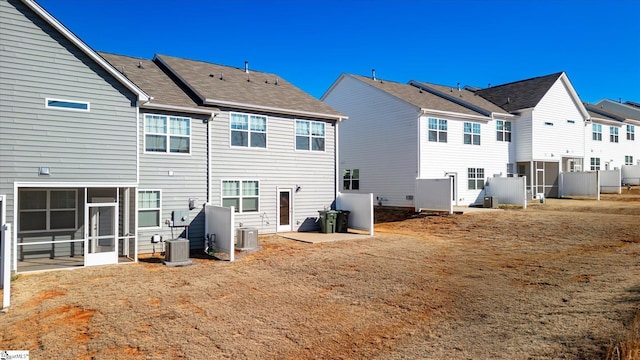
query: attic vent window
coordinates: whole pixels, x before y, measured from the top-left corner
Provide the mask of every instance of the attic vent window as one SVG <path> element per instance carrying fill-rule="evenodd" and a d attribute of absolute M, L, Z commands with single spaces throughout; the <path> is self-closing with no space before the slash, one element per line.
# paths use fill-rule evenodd
<path fill-rule="evenodd" d="M 567 123 L 574 124 L 575 124 L 575 121 L 573 120 L 567 120 Z"/>
<path fill-rule="evenodd" d="M 544 125 L 548 126 L 552 126 L 555 124 L 551 122 L 545 122 Z"/>
<path fill-rule="evenodd" d="M 55 109 L 77 111 L 83 111 L 87 112 L 90 111 L 90 103 L 86 102 L 67 100 L 56 99 L 46 98 L 45 101 L 45 107 Z"/>

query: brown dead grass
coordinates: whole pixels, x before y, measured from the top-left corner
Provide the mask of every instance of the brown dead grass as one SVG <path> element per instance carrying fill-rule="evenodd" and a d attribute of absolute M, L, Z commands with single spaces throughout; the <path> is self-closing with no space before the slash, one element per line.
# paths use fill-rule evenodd
<path fill-rule="evenodd" d="M 621 336 L 619 340 L 609 347 L 607 351 L 606 360 L 635 360 L 640 359 L 640 310 L 638 310 L 635 315 L 631 323 L 625 333 Z"/>
<path fill-rule="evenodd" d="M 168 268 L 152 257 L 134 264 L 22 275 L 12 283 L 12 308 L 0 317 L 0 348 L 29 350 L 33 358 L 96 359 L 568 359 L 594 359 L 598 358 L 631 359 L 638 354 L 638 308 L 640 301 L 640 194 L 603 195 L 601 202 L 583 199 L 548 199 L 547 204 L 532 204 L 528 208 L 457 215 L 416 214 L 403 208 L 376 212 L 376 237 L 361 240 L 314 244 L 291 241 L 275 235 L 260 236 L 261 250 L 242 254 L 233 263 L 195 257 L 193 266 Z"/>

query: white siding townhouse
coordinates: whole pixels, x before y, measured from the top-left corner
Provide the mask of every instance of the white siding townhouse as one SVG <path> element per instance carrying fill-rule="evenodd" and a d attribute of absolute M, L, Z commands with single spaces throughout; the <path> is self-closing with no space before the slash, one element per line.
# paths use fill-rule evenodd
<path fill-rule="evenodd" d="M 150 238 L 160 234 L 165 240 L 188 236 L 192 249 L 204 247 L 203 204 L 235 206 L 237 226 L 255 226 L 262 233 L 316 229 L 317 210 L 331 206 L 336 196 L 336 149 L 338 124 L 345 116 L 273 74 L 160 55 L 148 60 L 95 52 L 32 0 L 0 1 L 0 221 L 13 227 L 11 254 L 6 258 L 18 272 L 57 268 L 135 262 L 140 254 L 161 250 Z M 171 227 L 174 211 L 185 217 L 188 227 Z"/>
<path fill-rule="evenodd" d="M 343 191 L 374 193 L 380 205 L 399 206 L 413 206 L 416 178 L 454 177 L 454 195 L 451 201 L 456 205 L 476 205 L 482 202 L 486 177 L 527 175 L 527 187 L 534 194 L 543 193 L 547 196 L 558 196 L 557 180 L 560 171 L 579 171 L 584 160 L 584 125 L 589 116 L 565 73 L 556 74 L 510 83 L 485 89 L 450 87 L 414 81 L 407 84 L 347 74 L 341 75 L 322 97 L 323 101 L 347 115 L 350 119 L 341 127 L 339 168 L 344 178 Z"/>

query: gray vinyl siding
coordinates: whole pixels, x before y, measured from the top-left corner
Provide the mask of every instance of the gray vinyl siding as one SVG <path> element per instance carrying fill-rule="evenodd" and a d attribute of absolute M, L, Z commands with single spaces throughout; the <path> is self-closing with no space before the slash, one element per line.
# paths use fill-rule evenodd
<path fill-rule="evenodd" d="M 0 1 L 0 42 L 1 46 L 0 65 L 0 193 L 7 195 L 7 209 L 13 209 L 13 182 L 37 182 L 45 185 L 50 182 L 82 184 L 87 183 L 135 183 L 137 179 L 135 95 L 126 89 L 98 65 L 18 0 Z M 45 108 L 45 98 L 50 98 L 90 102 L 90 112 L 73 111 Z M 50 168 L 51 176 L 38 176 L 38 168 L 42 166 Z M 8 210 L 7 222 L 13 222 L 13 211 Z"/>
<path fill-rule="evenodd" d="M 347 190 L 347 192 L 373 193 L 375 198 L 383 199 L 379 204 L 393 206 L 413 206 L 413 200 L 409 197 L 415 193 L 415 180 L 418 175 L 418 130 L 420 109 L 386 93 L 349 76 L 344 76 L 324 98 L 324 102 L 350 117 L 339 125 L 339 173 L 342 174 L 345 169 L 359 169 L 360 179 L 360 191 Z M 338 189 L 342 189 L 341 183 Z"/>
<path fill-rule="evenodd" d="M 293 188 L 293 216 L 292 223 L 293 231 L 317 229 L 318 210 L 331 207 L 335 199 L 335 135 L 336 123 L 332 121 L 325 121 L 325 151 L 301 151 L 295 149 L 295 120 L 323 121 L 321 120 L 267 115 L 267 148 L 253 148 L 231 147 L 230 140 L 229 111 L 222 111 L 212 122 L 212 138 L 211 201 L 212 205 L 222 205 L 221 190 L 223 180 L 259 180 L 259 212 L 237 213 L 235 217 L 236 222 L 235 226 L 246 226 L 258 228 L 259 233 L 276 233 L 278 197 L 277 188 Z M 295 192 L 296 185 L 300 187 L 300 192 Z"/>
<path fill-rule="evenodd" d="M 138 190 L 161 190 L 162 204 L 161 229 L 150 229 L 140 228 L 138 232 L 139 254 L 152 253 L 153 247 L 151 236 L 155 234 L 163 235 L 163 240 L 187 236 L 184 226 L 171 229 L 164 221 L 171 219 L 172 211 L 177 210 L 188 210 L 189 198 L 197 199 L 196 208 L 190 211 L 190 219 L 189 236 L 191 248 L 203 248 L 204 234 L 204 214 L 203 205 L 207 199 L 207 124 L 202 120 L 209 120 L 209 115 L 194 115 L 156 111 L 141 109 L 139 122 L 140 134 L 140 176 Z M 145 153 L 144 144 L 144 120 L 145 114 L 178 116 L 191 118 L 191 154 Z M 168 175 L 171 170 L 174 176 Z M 158 251 L 157 244 L 154 250 Z"/>

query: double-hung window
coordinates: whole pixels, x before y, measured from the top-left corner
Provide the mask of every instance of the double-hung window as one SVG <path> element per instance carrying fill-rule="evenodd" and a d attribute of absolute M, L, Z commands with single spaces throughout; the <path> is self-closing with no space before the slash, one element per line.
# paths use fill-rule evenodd
<path fill-rule="evenodd" d="M 267 117 L 265 116 L 231 113 L 230 127 L 231 131 L 231 145 L 233 146 L 259 148 L 266 148 L 267 144 Z"/>
<path fill-rule="evenodd" d="M 434 118 L 428 118 L 428 141 L 433 142 L 440 142 L 447 143 L 447 120 Z"/>
<path fill-rule="evenodd" d="M 359 169 L 345 169 L 343 175 L 343 189 L 346 190 L 359 190 Z"/>
<path fill-rule="evenodd" d="M 633 156 L 629 155 L 625 155 L 625 165 L 633 165 Z"/>
<path fill-rule="evenodd" d="M 464 144 L 480 145 L 480 124 L 468 122 L 464 122 Z"/>
<path fill-rule="evenodd" d="M 222 185 L 222 205 L 226 207 L 234 206 L 236 212 L 244 213 L 245 212 L 259 212 L 259 181 L 255 180 L 223 180 Z"/>
<path fill-rule="evenodd" d="M 496 131 L 497 141 L 507 142 L 511 142 L 511 122 L 509 121 L 497 120 L 496 123 Z"/>
<path fill-rule="evenodd" d="M 158 190 L 140 190 L 138 193 L 138 226 L 141 228 L 159 228 L 161 225 L 161 192 Z"/>
<path fill-rule="evenodd" d="M 191 150 L 190 146 L 191 140 L 191 118 L 160 115 L 151 115 L 147 114 L 145 117 L 145 148 L 146 152 L 166 153 L 178 153 L 189 154 Z"/>
<path fill-rule="evenodd" d="M 19 196 L 19 231 L 24 232 L 51 231 L 60 231 L 75 230 L 77 227 L 77 194 L 76 190 L 55 189 L 57 190 L 21 190 Z"/>
<path fill-rule="evenodd" d="M 635 126 L 633 125 L 626 125 L 626 132 L 627 140 L 634 141 L 635 139 Z"/>
<path fill-rule="evenodd" d="M 600 124 L 594 124 L 596 123 L 592 124 L 592 140 L 597 141 L 602 141 L 602 125 Z"/>
<path fill-rule="evenodd" d="M 479 190 L 484 189 L 484 168 L 468 168 L 468 190 Z"/>
<path fill-rule="evenodd" d="M 610 142 L 614 143 L 618 143 L 619 141 L 619 131 L 618 127 L 612 126 L 610 128 Z"/>
<path fill-rule="evenodd" d="M 314 121 L 296 120 L 296 150 L 325 151 L 325 123 L 323 122 Z"/>
<path fill-rule="evenodd" d="M 590 167 L 591 171 L 595 171 L 600 170 L 600 158 L 591 158 L 590 161 Z"/>

